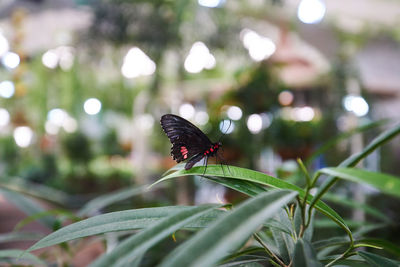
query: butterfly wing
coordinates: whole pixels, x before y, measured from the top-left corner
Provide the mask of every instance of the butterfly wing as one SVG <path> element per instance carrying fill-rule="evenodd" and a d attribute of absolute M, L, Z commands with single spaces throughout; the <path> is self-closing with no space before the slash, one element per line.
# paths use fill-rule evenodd
<path fill-rule="evenodd" d="M 184 160 L 192 158 L 196 160 L 192 165 L 203 157 L 202 155 L 208 148 L 212 146 L 212 143 L 206 135 L 199 129 L 194 125 L 188 121 L 178 116 L 171 114 L 166 114 L 161 117 L 161 125 L 164 131 L 172 143 L 171 154 L 178 163 Z M 194 158 L 194 156 L 198 156 Z"/>

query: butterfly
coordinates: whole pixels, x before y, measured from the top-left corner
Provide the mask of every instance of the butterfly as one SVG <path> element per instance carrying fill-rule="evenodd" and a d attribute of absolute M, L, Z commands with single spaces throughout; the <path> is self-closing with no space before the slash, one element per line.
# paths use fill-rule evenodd
<path fill-rule="evenodd" d="M 185 119 L 176 115 L 170 114 L 166 114 L 161 117 L 160 123 L 163 129 L 172 144 L 171 152 L 172 158 L 178 163 L 185 160 L 188 160 L 185 165 L 185 169 L 188 170 L 192 168 L 195 163 L 205 158 L 207 163 L 208 157 L 217 156 L 217 152 L 222 145 L 221 142 L 212 143 L 208 137 L 197 127 Z"/>

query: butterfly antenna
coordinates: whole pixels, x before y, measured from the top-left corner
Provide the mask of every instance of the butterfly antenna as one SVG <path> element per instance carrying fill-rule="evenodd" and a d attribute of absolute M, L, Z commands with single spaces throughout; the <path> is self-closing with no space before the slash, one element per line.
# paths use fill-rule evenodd
<path fill-rule="evenodd" d="M 226 131 L 221 133 L 221 134 L 218 140 L 219 141 L 221 140 L 222 136 L 226 135 L 229 131 L 230 128 L 232 124 L 232 120 L 229 119 L 229 125 Z M 223 124 L 221 128 L 223 129 L 224 128 L 224 124 L 225 120 L 222 121 Z"/>

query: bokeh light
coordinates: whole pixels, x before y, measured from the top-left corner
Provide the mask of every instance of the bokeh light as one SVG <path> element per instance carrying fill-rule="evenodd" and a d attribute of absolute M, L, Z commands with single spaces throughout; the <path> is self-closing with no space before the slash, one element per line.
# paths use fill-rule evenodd
<path fill-rule="evenodd" d="M 15 89 L 14 83 L 10 81 L 2 81 L 4 82 L 0 82 L 0 97 L 6 98 L 10 98 L 14 95 Z"/>
<path fill-rule="evenodd" d="M 343 100 L 343 105 L 346 110 L 350 112 L 352 112 L 357 116 L 361 117 L 366 115 L 368 113 L 369 109 L 368 103 L 360 96 L 352 95 L 347 95 Z"/>
<path fill-rule="evenodd" d="M 19 55 L 13 52 L 7 52 L 3 55 L 2 60 L 2 62 L 5 67 L 9 69 L 15 69 L 20 63 L 20 59 Z"/>
<path fill-rule="evenodd" d="M 9 44 L 7 39 L 5 38 L 3 34 L 0 33 L 0 57 L 2 57 L 7 51 L 8 53 L 9 48 Z"/>
<path fill-rule="evenodd" d="M 183 103 L 179 108 L 179 112 L 180 116 L 186 119 L 192 119 L 195 114 L 195 109 L 192 104 L 188 103 Z"/>
<path fill-rule="evenodd" d="M 227 115 L 230 119 L 235 120 L 240 120 L 242 117 L 242 111 L 239 107 L 235 106 L 230 106 L 232 107 L 229 107 L 227 111 Z"/>
<path fill-rule="evenodd" d="M 124 58 L 123 64 L 121 68 L 121 71 L 124 77 L 129 78 L 136 78 L 142 76 L 148 76 L 154 73 L 156 69 L 156 65 L 142 50 L 137 47 L 133 47 L 127 53 Z"/>
<path fill-rule="evenodd" d="M 197 43 L 194 43 L 188 55 L 185 60 L 184 65 L 185 70 L 189 72 L 190 73 L 198 73 L 202 71 L 204 69 L 210 69 L 214 68 L 216 64 L 216 60 L 214 56 L 212 55 L 207 47 L 204 43 L 200 42 L 195 42 Z"/>
<path fill-rule="evenodd" d="M 263 125 L 262 121 L 262 117 L 258 114 L 253 114 L 249 116 L 247 120 L 247 126 L 250 132 L 254 134 L 255 134 L 259 133 L 262 129 L 262 125 Z"/>
<path fill-rule="evenodd" d="M 319 23 L 323 18 L 325 14 L 326 10 L 325 3 L 321 0 L 302 0 L 299 5 L 298 8 L 297 14 L 300 21 L 307 24 L 312 24 Z"/>
<path fill-rule="evenodd" d="M 224 5 L 225 0 L 198 0 L 198 4 L 205 7 L 213 8 L 221 6 L 223 3 Z"/>
<path fill-rule="evenodd" d="M 283 106 L 287 106 L 292 104 L 294 99 L 293 93 L 292 93 L 289 91 L 282 91 L 278 96 L 278 100 L 281 105 Z"/>
<path fill-rule="evenodd" d="M 87 114 L 91 115 L 95 115 L 100 112 L 102 106 L 101 102 L 98 99 L 94 98 L 88 98 L 84 103 L 84 110 Z"/>
<path fill-rule="evenodd" d="M 230 134 L 234 131 L 235 127 L 235 123 L 230 120 L 224 120 L 219 123 L 219 127 L 220 131 L 224 134 Z"/>
<path fill-rule="evenodd" d="M 259 61 L 264 60 L 270 57 L 276 50 L 276 46 L 272 40 L 270 38 L 264 37 L 253 31 L 249 29 L 243 29 L 240 34 L 244 47 L 247 48 L 250 56 L 254 61 Z"/>
<path fill-rule="evenodd" d="M 208 116 L 207 112 L 203 111 L 200 111 L 196 112 L 194 119 L 197 124 L 202 125 L 206 125 L 208 123 L 209 119 L 209 114 Z"/>
<path fill-rule="evenodd" d="M 33 132 L 31 128 L 27 126 L 19 126 L 14 129 L 13 136 L 16 143 L 19 147 L 27 147 L 31 144 L 33 137 Z"/>
<path fill-rule="evenodd" d="M 5 109 L 4 108 L 0 108 L 0 127 L 4 127 L 4 126 L 8 125 L 8 124 L 10 121 L 10 116 L 9 112 Z"/>

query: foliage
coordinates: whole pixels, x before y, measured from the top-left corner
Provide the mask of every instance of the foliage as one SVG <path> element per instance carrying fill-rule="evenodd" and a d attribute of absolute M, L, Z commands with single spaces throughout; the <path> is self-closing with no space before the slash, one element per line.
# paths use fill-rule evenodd
<path fill-rule="evenodd" d="M 150 261 L 151 265 L 170 266 L 233 266 L 242 264 L 259 263 L 275 266 L 333 266 L 337 265 L 360 266 L 367 264 L 374 266 L 398 266 L 400 257 L 400 247 L 387 240 L 367 237 L 372 231 L 381 229 L 391 223 L 386 216 L 372 207 L 361 205 L 350 199 L 343 200 L 332 192 L 328 193 L 332 186 L 340 180 L 369 185 L 396 198 L 400 198 L 400 178 L 385 174 L 358 169 L 353 167 L 373 151 L 400 134 L 400 125 L 379 135 L 360 153 L 350 156 L 337 167 L 322 168 L 311 174 L 301 160 L 298 160 L 299 170 L 305 181 L 305 187 L 301 188 L 287 181 L 252 170 L 231 166 L 209 165 L 206 170 L 201 166 L 186 170 L 180 165 L 171 169 L 156 184 L 187 175 L 201 175 L 210 180 L 247 195 L 248 199 L 236 206 L 217 204 L 194 206 L 172 206 L 127 210 L 97 215 L 68 225 L 44 237 L 31 247 L 28 252 L 80 238 L 107 233 L 119 233 L 117 237 L 120 241 L 112 251 L 99 257 L 91 266 L 147 266 L 152 251 L 172 238 L 175 242 L 166 255 L 162 254 Z M 93 200 L 78 212 L 79 216 L 95 214 L 104 207 L 144 192 L 144 188 L 122 190 Z M 351 221 L 344 219 L 332 208 L 321 200 L 326 197 L 333 203 L 343 204 L 356 209 L 362 209 L 375 219 L 358 227 Z M 0 192 L 32 216 L 45 211 L 13 189 L 2 189 Z M 331 222 L 344 231 L 345 235 L 336 231 L 321 234 L 319 229 L 324 221 Z M 54 227 L 54 220 L 35 215 L 40 220 L 50 228 Z M 1 251 L 3 257 L 13 258 L 18 257 L 15 251 Z M 19 254 L 24 260 L 41 261 L 30 254 Z M 329 177 L 321 184 L 321 177 L 326 175 Z M 15 233 L 15 238 L 23 237 L 22 233 Z M 3 238 L 14 238 L 10 235 Z M 25 238 L 33 238 L 28 234 Z"/>

